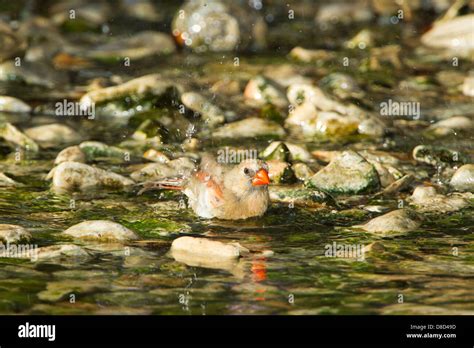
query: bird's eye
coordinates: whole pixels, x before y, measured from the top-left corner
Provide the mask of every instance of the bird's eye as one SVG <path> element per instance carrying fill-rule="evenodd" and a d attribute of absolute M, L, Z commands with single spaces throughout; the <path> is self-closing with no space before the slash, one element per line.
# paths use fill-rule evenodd
<path fill-rule="evenodd" d="M 244 174 L 248 175 L 250 172 L 250 171 L 248 168 L 244 168 Z"/>

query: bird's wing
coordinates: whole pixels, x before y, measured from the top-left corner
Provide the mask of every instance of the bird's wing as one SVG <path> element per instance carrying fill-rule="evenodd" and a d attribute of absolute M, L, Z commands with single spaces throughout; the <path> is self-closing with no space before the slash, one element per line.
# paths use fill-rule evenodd
<path fill-rule="evenodd" d="M 208 174 L 212 177 L 213 177 L 216 182 L 220 182 L 223 177 L 223 176 L 227 169 L 222 165 L 216 162 L 216 161 L 212 155 L 208 154 L 203 154 L 201 158 L 200 169 L 200 171 L 204 172 Z"/>

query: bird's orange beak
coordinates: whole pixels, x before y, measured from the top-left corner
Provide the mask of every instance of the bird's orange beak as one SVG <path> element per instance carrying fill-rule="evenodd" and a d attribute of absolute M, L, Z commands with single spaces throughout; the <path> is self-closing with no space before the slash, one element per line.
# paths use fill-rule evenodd
<path fill-rule="evenodd" d="M 267 185 L 270 183 L 270 179 L 266 170 L 262 168 L 258 171 L 257 172 L 252 180 L 252 185 L 254 186 Z"/>

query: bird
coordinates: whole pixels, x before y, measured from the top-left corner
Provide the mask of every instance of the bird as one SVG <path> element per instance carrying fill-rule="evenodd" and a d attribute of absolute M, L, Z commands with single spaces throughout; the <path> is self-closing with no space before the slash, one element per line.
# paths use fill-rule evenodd
<path fill-rule="evenodd" d="M 267 210 L 270 201 L 268 187 L 270 181 L 268 173 L 268 166 L 264 161 L 257 159 L 246 159 L 231 167 L 216 162 L 212 156 L 205 154 L 202 158 L 199 168 L 187 177 L 178 177 L 146 182 L 138 194 L 154 189 L 161 189 L 178 190 L 188 197 L 188 205 L 198 216 L 206 219 L 239 220 L 263 216 Z"/>

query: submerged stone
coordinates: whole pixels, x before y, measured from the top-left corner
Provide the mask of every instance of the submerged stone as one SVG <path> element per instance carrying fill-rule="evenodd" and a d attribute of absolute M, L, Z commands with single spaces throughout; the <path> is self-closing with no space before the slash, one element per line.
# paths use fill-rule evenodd
<path fill-rule="evenodd" d="M 32 238 L 31 234 L 25 229 L 22 226 L 9 224 L 0 224 L 0 240 L 6 243 L 17 243 L 21 241 L 27 241 Z"/>
<path fill-rule="evenodd" d="M 55 147 L 66 144 L 72 144 L 80 142 L 82 139 L 81 135 L 71 128 L 65 125 L 61 124 L 49 124 L 47 125 L 43 125 L 26 129 L 25 134 L 36 142 L 42 147 L 48 148 L 49 147 Z"/>
<path fill-rule="evenodd" d="M 284 129 L 279 125 L 277 123 L 258 118 L 253 117 L 230 123 L 217 128 L 213 134 L 214 138 L 241 138 L 264 137 L 283 137 L 285 133 Z"/>
<path fill-rule="evenodd" d="M 35 152 L 39 150 L 38 144 L 33 140 L 29 137 L 23 133 L 10 123 L 0 123 L 0 138 L 3 139 L 14 148 L 19 147 L 25 150 Z"/>
<path fill-rule="evenodd" d="M 269 193 L 271 202 L 279 203 L 292 204 L 297 206 L 316 207 L 320 207 L 325 204 L 329 204 L 334 203 L 332 198 L 327 193 L 320 191 L 308 188 L 301 186 L 287 186 L 289 185 L 279 186 L 271 185 L 269 188 Z"/>
<path fill-rule="evenodd" d="M 0 187 L 10 187 L 21 186 L 21 184 L 8 177 L 8 176 L 3 173 L 0 172 Z"/>
<path fill-rule="evenodd" d="M 268 104 L 272 104 L 278 107 L 286 108 L 288 104 L 288 101 L 284 93 L 280 87 L 274 82 L 262 76 L 258 76 L 253 78 L 248 82 L 244 92 L 244 97 L 252 104 L 256 106 L 262 106 Z"/>
<path fill-rule="evenodd" d="M 451 179 L 450 184 L 455 190 L 460 191 L 465 191 L 474 192 L 474 164 L 467 164 L 460 167 L 454 174 Z"/>
<path fill-rule="evenodd" d="M 413 206 L 415 206 L 416 210 L 425 213 L 442 213 L 458 211 L 469 206 L 474 196 L 470 193 L 460 194 L 462 193 L 454 193 L 447 196 L 437 193 L 435 187 L 425 186 L 417 186 L 409 200 Z"/>
<path fill-rule="evenodd" d="M 413 231 L 417 229 L 420 225 L 420 219 L 417 214 L 412 211 L 408 209 L 398 209 L 373 219 L 361 226 L 354 226 L 359 227 L 366 231 L 384 236 L 389 235 L 397 234 L 401 234 Z"/>
<path fill-rule="evenodd" d="M 186 237 L 181 237 L 174 240 L 171 247 L 172 254 L 177 253 L 186 253 L 203 256 L 212 259 L 238 259 L 241 255 L 242 248 L 238 245 L 230 243 L 224 243 L 204 238 Z"/>
<path fill-rule="evenodd" d="M 413 157 L 416 161 L 434 166 L 440 166 L 442 167 L 458 165 L 466 162 L 465 155 L 458 151 L 451 150 L 451 149 L 439 146 L 423 145 L 417 145 L 413 150 Z"/>
<path fill-rule="evenodd" d="M 138 236 L 134 232 L 119 224 L 111 221 L 103 220 L 92 220 L 88 221 L 84 221 L 69 228 L 62 233 L 77 239 L 94 240 L 102 241 L 102 240 L 123 242 L 138 239 Z"/>
<path fill-rule="evenodd" d="M 21 100 L 13 97 L 7 96 L 0 96 L 0 112 L 24 113 L 28 113 L 31 111 L 31 107 L 27 104 Z"/>
<path fill-rule="evenodd" d="M 60 151 L 56 157 L 54 164 L 58 165 L 59 164 L 65 162 L 71 161 L 72 162 L 85 163 L 86 161 L 86 155 L 81 150 L 79 146 L 70 146 Z"/>
<path fill-rule="evenodd" d="M 67 191 L 83 191 L 100 187 L 120 189 L 135 184 L 132 180 L 115 173 L 81 163 L 73 162 L 63 162 L 51 170 L 46 179 L 52 179 L 52 185 L 54 189 L 60 192 Z"/>
<path fill-rule="evenodd" d="M 315 174 L 308 182 L 308 186 L 316 188 L 330 193 L 339 194 L 354 194 L 370 192 L 376 190 L 380 187 L 380 183 L 377 172 L 374 167 L 361 156 L 353 151 L 345 151 L 334 159 L 325 167 Z"/>

